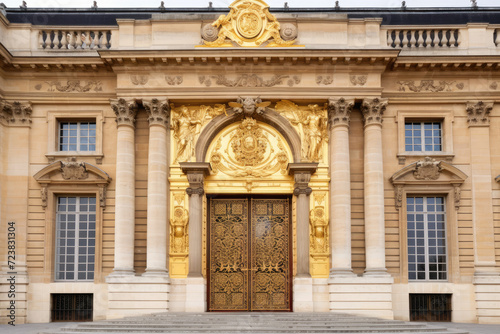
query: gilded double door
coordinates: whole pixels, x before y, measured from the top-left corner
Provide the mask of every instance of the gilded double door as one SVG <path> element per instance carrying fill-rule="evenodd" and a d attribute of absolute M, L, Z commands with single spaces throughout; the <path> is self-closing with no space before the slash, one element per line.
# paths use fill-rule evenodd
<path fill-rule="evenodd" d="M 209 203 L 208 244 L 208 278 L 209 282 L 208 297 L 208 311 L 291 311 L 291 264 L 290 227 L 290 198 L 240 198 L 226 199 L 212 198 Z"/>

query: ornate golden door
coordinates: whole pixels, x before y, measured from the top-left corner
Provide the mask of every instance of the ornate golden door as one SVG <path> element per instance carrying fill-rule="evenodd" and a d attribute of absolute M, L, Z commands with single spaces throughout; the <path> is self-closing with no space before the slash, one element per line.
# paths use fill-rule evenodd
<path fill-rule="evenodd" d="M 258 198 L 237 198 L 235 199 L 211 199 L 209 204 L 208 243 L 208 278 L 209 282 L 208 297 L 208 311 L 291 311 L 291 264 L 290 227 L 290 202 L 288 198 Z"/>

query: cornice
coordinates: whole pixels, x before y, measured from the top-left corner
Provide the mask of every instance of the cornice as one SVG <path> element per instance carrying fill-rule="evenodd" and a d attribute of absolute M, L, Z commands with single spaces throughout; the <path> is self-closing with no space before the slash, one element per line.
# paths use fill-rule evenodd
<path fill-rule="evenodd" d="M 224 48 L 210 49 L 202 47 L 196 49 L 185 50 L 99 50 L 100 57 L 107 63 L 114 66 L 127 65 L 155 65 L 159 64 L 170 65 L 221 64 L 229 65 L 260 64 L 284 64 L 289 63 L 293 65 L 301 64 L 310 65 L 308 64 L 355 65 L 368 64 L 372 65 L 379 64 L 389 65 L 396 59 L 401 50 L 389 49 L 353 49 L 349 50 L 331 49 L 313 50 L 302 48 Z"/>
<path fill-rule="evenodd" d="M 409 70 L 413 71 L 423 70 L 427 71 L 431 70 L 442 71 L 459 71 L 482 70 L 496 70 L 500 68 L 500 55 L 496 56 L 487 55 L 453 56 L 454 55 L 440 56 L 429 56 L 424 54 L 421 56 L 399 56 L 396 60 L 390 67 L 391 70 L 396 70 L 400 71 Z"/>

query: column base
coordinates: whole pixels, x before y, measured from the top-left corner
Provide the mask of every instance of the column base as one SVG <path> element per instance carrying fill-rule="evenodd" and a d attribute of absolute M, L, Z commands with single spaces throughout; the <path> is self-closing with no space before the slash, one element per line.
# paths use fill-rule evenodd
<path fill-rule="evenodd" d="M 135 276 L 135 271 L 132 269 L 124 269 L 116 268 L 107 276 L 110 277 L 124 277 Z"/>
<path fill-rule="evenodd" d="M 477 321 L 481 324 L 496 324 L 500 323 L 500 313 L 497 305 L 500 305 L 500 277 L 498 274 L 494 275 L 489 274 L 485 275 L 479 275 L 475 274 L 473 281 L 475 288 L 476 312 Z"/>
<path fill-rule="evenodd" d="M 386 277 L 364 276 L 362 277 L 332 277 L 328 280 L 329 290 L 330 312 L 336 312 L 375 317 L 387 319 L 393 319 L 392 291 L 393 277 Z"/>
<path fill-rule="evenodd" d="M 392 276 L 388 273 L 386 268 L 369 268 L 365 269 L 363 276 L 374 277 L 390 277 Z"/>
<path fill-rule="evenodd" d="M 314 312 L 313 291 L 313 279 L 308 275 L 304 275 L 302 276 L 296 276 L 293 280 L 293 312 Z"/>
<path fill-rule="evenodd" d="M 164 277 L 168 278 L 169 276 L 169 275 L 168 271 L 159 269 L 146 269 L 146 271 L 140 276 L 155 277 Z"/>
<path fill-rule="evenodd" d="M 353 273 L 352 269 L 350 268 L 332 268 L 329 273 L 329 277 L 357 277 L 357 275 Z"/>
<path fill-rule="evenodd" d="M 186 285 L 185 312 L 206 312 L 207 308 L 206 291 L 206 281 L 204 277 L 200 276 L 188 276 L 186 280 Z"/>
<path fill-rule="evenodd" d="M 122 318 L 126 316 L 133 316 L 144 315 L 169 311 L 169 305 L 170 280 L 168 277 L 120 276 L 115 276 L 109 275 L 106 279 L 108 286 L 108 311 L 106 315 L 106 319 L 113 319 Z"/>

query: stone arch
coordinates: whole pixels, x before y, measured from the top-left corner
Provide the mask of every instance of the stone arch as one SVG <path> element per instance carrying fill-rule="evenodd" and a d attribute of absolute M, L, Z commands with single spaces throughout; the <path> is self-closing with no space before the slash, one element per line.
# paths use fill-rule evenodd
<path fill-rule="evenodd" d="M 299 135 L 288 121 L 284 117 L 273 111 L 267 111 L 262 115 L 255 114 L 251 116 L 258 121 L 266 123 L 274 127 L 286 140 L 292 152 L 294 163 L 297 163 L 301 161 L 301 140 Z M 231 110 L 226 117 L 226 115 L 220 115 L 213 119 L 204 129 L 201 133 L 197 141 L 195 148 L 195 154 L 196 162 L 204 162 L 208 148 L 215 136 L 227 126 L 243 118 L 244 115 L 235 113 Z"/>

